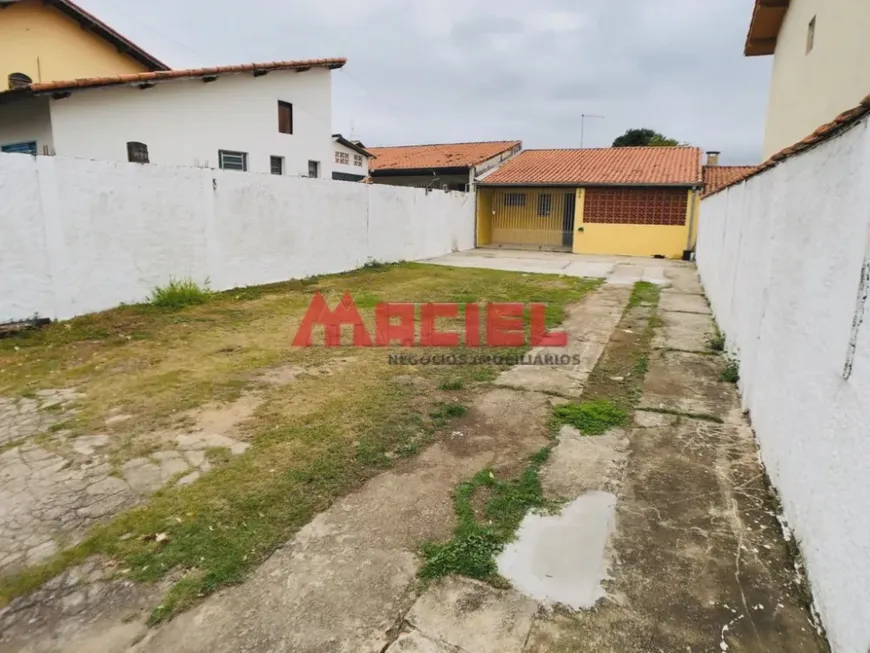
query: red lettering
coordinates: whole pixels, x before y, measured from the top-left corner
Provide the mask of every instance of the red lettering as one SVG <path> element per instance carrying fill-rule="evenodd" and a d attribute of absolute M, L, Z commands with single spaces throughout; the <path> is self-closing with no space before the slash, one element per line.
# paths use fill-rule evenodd
<path fill-rule="evenodd" d="M 459 313 L 457 304 L 430 304 L 422 306 L 421 345 L 425 347 L 458 347 L 460 341 L 458 333 L 444 333 L 436 331 L 436 321 L 437 317 L 448 318 L 457 318 Z"/>
<path fill-rule="evenodd" d="M 292 345 L 300 347 L 312 347 L 312 334 L 314 326 L 319 324 L 324 326 L 325 336 L 325 345 L 331 347 L 337 347 L 341 345 L 341 325 L 353 325 L 353 342 L 354 346 L 368 347 L 372 346 L 372 341 L 359 312 L 350 294 L 346 292 L 334 311 L 330 310 L 322 294 L 318 292 L 314 296 L 295 336 Z"/>
<path fill-rule="evenodd" d="M 514 303 L 487 304 L 487 339 L 486 343 L 488 347 L 521 347 L 525 345 L 524 317 L 525 309 L 524 304 Z"/>
<path fill-rule="evenodd" d="M 546 327 L 546 306 L 543 304 L 531 304 L 531 345 L 534 347 L 567 347 L 567 333 L 563 331 L 555 332 L 548 331 Z"/>
<path fill-rule="evenodd" d="M 469 303 L 465 307 L 465 329 L 466 333 L 465 340 L 465 346 L 470 347 L 480 347 L 481 343 L 480 332 L 480 308 L 479 304 Z"/>
<path fill-rule="evenodd" d="M 389 346 L 392 341 L 398 340 L 402 346 L 413 347 L 415 340 L 415 328 L 416 308 L 414 304 L 401 303 L 381 303 L 376 306 L 375 312 L 376 320 L 376 346 Z M 397 325 L 391 322 L 392 317 L 398 317 L 400 321 Z"/>

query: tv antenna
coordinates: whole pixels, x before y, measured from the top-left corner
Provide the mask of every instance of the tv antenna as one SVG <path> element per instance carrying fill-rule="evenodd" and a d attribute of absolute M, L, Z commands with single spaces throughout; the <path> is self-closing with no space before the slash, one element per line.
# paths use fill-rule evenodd
<path fill-rule="evenodd" d="M 605 119 L 605 116 L 593 114 L 581 114 L 581 131 L 580 148 L 584 149 L 585 131 L 585 119 Z"/>

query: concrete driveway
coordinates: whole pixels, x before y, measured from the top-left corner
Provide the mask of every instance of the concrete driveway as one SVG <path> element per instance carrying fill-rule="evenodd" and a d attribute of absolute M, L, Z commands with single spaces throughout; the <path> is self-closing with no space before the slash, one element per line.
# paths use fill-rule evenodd
<path fill-rule="evenodd" d="M 423 261 L 433 264 L 457 267 L 479 268 L 534 273 L 542 273 L 606 279 L 609 284 L 628 285 L 643 281 L 664 285 L 669 282 L 664 270 L 671 268 L 691 266 L 686 262 L 660 259 L 620 256 L 577 254 L 558 252 L 491 249 L 477 249 L 464 252 L 459 252 Z"/>

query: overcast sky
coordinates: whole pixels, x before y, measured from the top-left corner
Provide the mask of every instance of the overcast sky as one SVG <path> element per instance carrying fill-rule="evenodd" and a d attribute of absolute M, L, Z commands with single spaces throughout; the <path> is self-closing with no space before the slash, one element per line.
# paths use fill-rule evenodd
<path fill-rule="evenodd" d="M 334 74 L 333 129 L 375 145 L 519 139 L 526 148 L 579 147 L 581 114 L 603 114 L 604 119 L 586 119 L 585 147 L 604 147 L 628 128 L 648 127 L 703 148 L 723 150 L 723 164 L 757 163 L 760 157 L 771 58 L 743 58 L 742 51 L 754 0 L 243 0 L 77 0 L 86 8 L 174 68 L 334 56 L 348 57 L 348 66 Z"/>

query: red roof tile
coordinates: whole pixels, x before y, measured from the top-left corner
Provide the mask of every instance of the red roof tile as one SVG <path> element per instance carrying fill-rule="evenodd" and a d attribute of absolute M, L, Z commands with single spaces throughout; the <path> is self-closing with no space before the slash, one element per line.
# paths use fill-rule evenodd
<path fill-rule="evenodd" d="M 204 77 L 208 77 L 226 74 L 250 72 L 255 73 L 282 70 L 292 70 L 303 71 L 316 67 L 334 69 L 343 67 L 347 60 L 343 58 L 320 59 L 258 63 L 204 68 L 136 73 L 62 81 L 36 83 L 17 89 L 12 89 L 0 92 L 0 97 L 9 94 L 37 94 L 118 85 L 126 85 L 151 84 L 174 79 Z"/>
<path fill-rule="evenodd" d="M 810 135 L 798 142 L 774 154 L 760 165 L 711 192 L 707 191 L 706 196 L 719 192 L 759 174 L 804 151 L 812 148 L 838 135 L 870 114 L 870 95 L 867 95 L 859 105 L 840 114 L 830 122 L 819 127 Z"/>
<path fill-rule="evenodd" d="M 757 166 L 720 166 L 705 166 L 703 170 L 703 178 L 705 187 L 704 192 L 705 196 L 716 192 L 721 188 L 729 185 L 755 171 Z"/>
<path fill-rule="evenodd" d="M 581 185 L 585 184 L 608 185 L 691 185 L 701 184 L 701 151 L 696 147 L 625 147 L 575 150 L 527 150 L 505 164 L 481 182 L 485 185 Z"/>
<path fill-rule="evenodd" d="M 402 170 L 450 168 L 455 167 L 471 167 L 512 149 L 521 147 L 521 141 L 498 141 L 496 142 L 481 142 L 385 147 L 369 147 L 368 150 L 377 157 L 370 165 L 370 170 L 374 172 L 385 170 Z"/>

